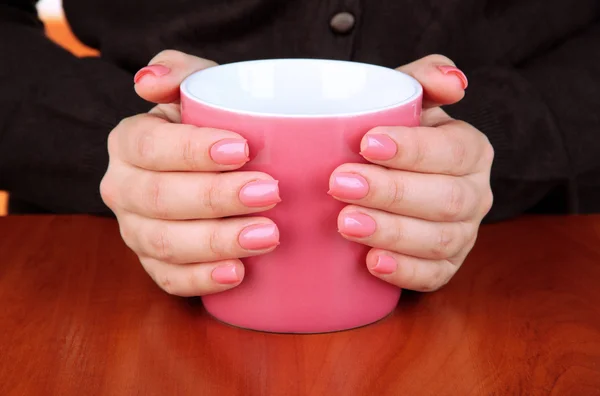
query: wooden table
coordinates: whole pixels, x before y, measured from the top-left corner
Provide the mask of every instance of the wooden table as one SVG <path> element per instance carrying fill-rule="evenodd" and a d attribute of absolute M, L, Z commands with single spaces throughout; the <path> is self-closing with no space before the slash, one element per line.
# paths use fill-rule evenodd
<path fill-rule="evenodd" d="M 439 292 L 429 294 L 405 293 L 395 313 L 377 324 L 342 333 L 304 336 L 267 334 L 229 327 L 209 318 L 198 300 L 176 298 L 159 291 L 121 240 L 115 221 L 86 217 L 0 217 L 0 395 L 217 395 L 221 396 L 392 395 L 600 395 L 600 217 L 525 218 L 483 228 L 476 248 L 452 282 Z"/>

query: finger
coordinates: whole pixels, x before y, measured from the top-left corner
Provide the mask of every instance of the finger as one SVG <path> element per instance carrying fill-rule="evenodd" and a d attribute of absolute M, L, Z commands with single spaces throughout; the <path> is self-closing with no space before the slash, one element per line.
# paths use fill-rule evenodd
<path fill-rule="evenodd" d="M 449 282 L 459 268 L 447 260 L 431 260 L 409 256 L 379 249 L 373 249 L 368 253 L 366 263 L 369 270 L 373 275 L 400 288 L 423 292 L 429 292 L 437 290 Z"/>
<path fill-rule="evenodd" d="M 377 210 L 350 205 L 342 210 L 338 218 L 338 229 L 341 235 L 347 239 L 373 247 L 384 249 L 408 255 L 428 259 L 445 259 L 454 257 L 462 251 L 477 234 L 477 226 L 473 224 L 460 222 L 450 223 L 440 223 L 392 214 Z"/>
<path fill-rule="evenodd" d="M 446 123 L 453 120 L 441 107 L 433 107 L 435 108 L 430 108 L 423 111 L 421 115 L 421 121 L 420 126 L 427 127 L 436 127 Z"/>
<path fill-rule="evenodd" d="M 181 265 L 165 263 L 149 258 L 145 258 L 140 260 L 145 270 L 160 288 L 170 294 L 184 297 L 201 296 L 221 292 L 232 288 L 239 285 L 244 277 L 244 268 L 242 264 L 239 260 L 228 260 L 210 263 L 198 263 L 185 265 Z"/>
<path fill-rule="evenodd" d="M 169 221 L 144 218 L 133 214 L 124 214 L 119 220 L 122 236 L 127 245 L 140 256 L 153 258 L 162 262 L 177 264 L 218 261 L 222 260 L 260 255 L 274 250 L 279 245 L 279 232 L 277 227 L 270 219 L 259 217 L 249 217 L 212 220 Z"/>
<path fill-rule="evenodd" d="M 401 215 L 442 222 L 467 220 L 474 217 L 482 204 L 481 194 L 476 183 L 472 179 L 443 175 L 414 173 L 387 169 L 376 165 L 360 164 L 344 164 L 336 169 L 331 176 L 329 194 L 338 200 Z"/>
<path fill-rule="evenodd" d="M 152 108 L 148 113 L 163 119 L 172 123 L 181 124 L 181 107 L 179 103 L 175 103 L 159 104 Z"/>
<path fill-rule="evenodd" d="M 398 68 L 397 70 L 410 75 L 419 81 L 423 87 L 424 93 L 423 104 L 424 108 L 428 108 L 452 104 L 461 100 L 464 96 L 464 92 L 468 85 L 468 81 L 464 73 L 458 69 L 450 59 L 441 55 L 430 55 L 416 61 Z"/>
<path fill-rule="evenodd" d="M 105 191 L 113 191 L 115 197 L 110 200 L 118 202 L 121 210 L 152 218 L 170 220 L 212 219 L 252 213 L 268 210 L 280 201 L 278 182 L 265 173 L 255 172 L 202 173 L 162 172 L 152 172 L 130 167 L 122 166 L 114 176 L 105 182 Z"/>
<path fill-rule="evenodd" d="M 173 50 L 165 50 L 156 55 L 149 63 L 149 65 L 141 69 L 134 77 L 135 85 L 135 90 L 140 97 L 150 102 L 157 103 L 171 103 L 179 100 L 179 87 L 181 83 L 186 77 L 195 72 L 211 67 L 216 66 L 215 62 Z"/>
<path fill-rule="evenodd" d="M 452 120 L 436 127 L 377 127 L 368 132 L 361 141 L 361 155 L 369 161 L 386 167 L 416 172 L 441 174 L 461 176 L 476 173 L 489 167 L 493 158 L 493 149 L 486 136 L 472 126 L 462 121 Z"/>
<path fill-rule="evenodd" d="M 124 120 L 114 129 L 115 138 L 108 150 L 118 150 L 119 159 L 140 168 L 156 171 L 224 171 L 236 169 L 244 165 L 249 159 L 249 153 L 247 141 L 236 133 L 222 130 L 194 127 L 196 126 L 170 123 L 158 117 L 147 114 L 142 114 Z"/>

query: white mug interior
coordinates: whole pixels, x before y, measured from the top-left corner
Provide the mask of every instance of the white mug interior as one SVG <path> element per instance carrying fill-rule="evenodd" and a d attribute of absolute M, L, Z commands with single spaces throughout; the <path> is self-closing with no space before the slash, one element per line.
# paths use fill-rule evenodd
<path fill-rule="evenodd" d="M 209 106 L 232 112 L 267 116 L 312 117 L 350 116 L 379 111 L 403 105 L 414 100 L 423 93 L 419 82 L 410 76 L 392 69 L 369 64 L 355 62 L 319 59 L 270 59 L 232 63 L 209 68 L 195 73 L 186 78 L 181 86 L 182 94 L 193 100 Z"/>

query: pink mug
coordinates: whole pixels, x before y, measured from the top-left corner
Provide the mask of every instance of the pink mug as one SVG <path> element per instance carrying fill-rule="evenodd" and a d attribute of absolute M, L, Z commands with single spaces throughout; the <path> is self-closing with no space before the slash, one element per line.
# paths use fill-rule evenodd
<path fill-rule="evenodd" d="M 282 202 L 272 209 L 261 214 L 270 218 L 277 224 L 280 232 L 280 245 L 272 253 L 244 259 L 245 277 L 240 286 L 228 291 L 203 297 L 204 308 L 218 320 L 238 327 L 271 332 L 296 333 L 314 333 L 344 330 L 369 324 L 383 318 L 393 311 L 400 296 L 400 289 L 369 274 L 365 261 L 369 247 L 344 239 L 337 231 L 337 217 L 344 204 L 328 195 L 329 178 L 334 169 L 345 162 L 366 162 L 359 154 L 361 137 L 372 128 L 378 126 L 418 126 L 421 114 L 422 88 L 414 78 L 391 69 L 362 63 L 313 59 L 272 59 L 225 64 L 194 73 L 181 84 L 182 123 L 237 132 L 249 141 L 250 160 L 241 170 L 263 171 L 279 181 Z"/>

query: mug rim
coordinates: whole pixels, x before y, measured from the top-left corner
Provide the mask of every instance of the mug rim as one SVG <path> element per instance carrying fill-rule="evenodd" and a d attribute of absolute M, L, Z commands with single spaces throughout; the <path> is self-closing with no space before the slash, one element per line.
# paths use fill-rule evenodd
<path fill-rule="evenodd" d="M 313 58 L 277 58 L 275 59 L 263 59 L 243 61 L 228 63 L 207 68 L 193 73 L 186 77 L 180 85 L 180 92 L 181 96 L 203 106 L 230 113 L 258 117 L 278 118 L 319 119 L 354 117 L 375 114 L 395 109 L 413 103 L 423 96 L 423 87 L 415 78 L 405 73 L 387 67 L 361 62 L 329 59 Z M 200 74 L 208 70 L 212 70 L 220 68 L 235 67 L 244 64 L 273 63 L 276 62 L 300 62 L 323 63 L 338 63 L 358 65 L 364 67 L 386 73 L 392 72 L 401 74 L 414 88 L 414 93 L 406 98 L 388 105 L 371 108 L 365 110 L 346 112 L 333 112 L 329 113 L 313 114 L 274 112 L 266 112 L 237 109 L 231 106 L 226 106 L 209 102 L 209 101 L 201 99 L 192 93 L 190 86 L 191 82 Z"/>

